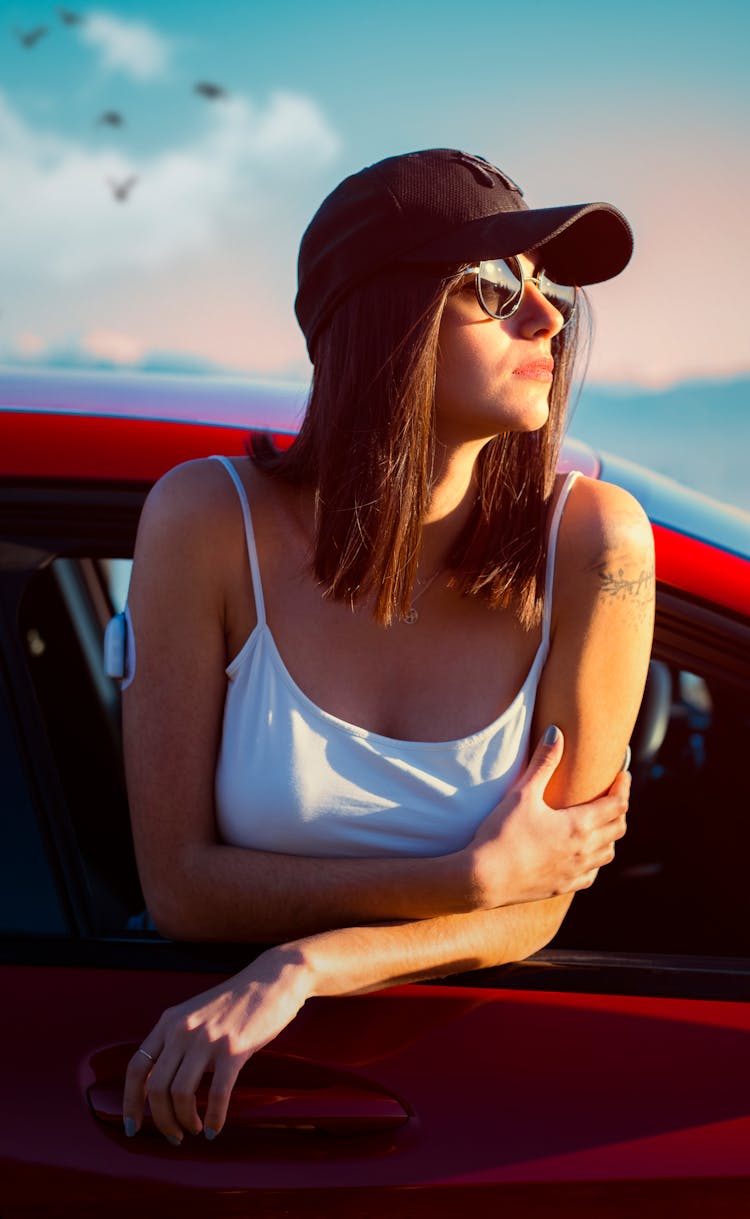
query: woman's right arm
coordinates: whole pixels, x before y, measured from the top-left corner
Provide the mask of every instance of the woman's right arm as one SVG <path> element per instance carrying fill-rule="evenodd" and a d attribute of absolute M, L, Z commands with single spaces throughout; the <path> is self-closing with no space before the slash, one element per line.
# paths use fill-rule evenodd
<path fill-rule="evenodd" d="M 123 694 L 124 746 L 134 840 L 145 900 L 158 929 L 175 939 L 274 942 L 357 923 L 468 912 L 477 906 L 473 885 L 474 865 L 469 850 L 438 858 L 324 859 L 256 851 L 224 844 L 217 840 L 214 813 L 214 781 L 226 688 L 225 665 L 231 580 L 247 568 L 244 537 L 233 491 L 218 463 L 196 462 L 180 467 L 165 477 L 150 494 L 141 519 L 129 599 L 137 646 L 135 678 Z M 545 834 L 545 857 L 539 859 L 540 899 L 556 892 L 568 892 L 587 883 L 578 862 L 571 866 L 568 825 L 556 837 Z M 568 822 L 598 820 L 603 828 L 621 820 L 627 800 L 622 780 L 611 796 L 569 812 Z M 533 834 L 531 805 L 544 817 L 543 789 L 528 782 L 529 834 Z M 497 894 L 497 905 L 514 903 L 512 859 L 503 890 Z M 557 882 L 546 892 L 548 876 Z M 528 857 L 524 862 L 528 894 Z"/>

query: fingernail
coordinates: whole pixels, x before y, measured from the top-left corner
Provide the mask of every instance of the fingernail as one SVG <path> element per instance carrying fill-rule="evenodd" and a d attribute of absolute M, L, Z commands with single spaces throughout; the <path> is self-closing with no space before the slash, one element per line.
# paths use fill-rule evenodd
<path fill-rule="evenodd" d="M 165 1136 L 170 1144 L 175 1147 L 180 1147 L 182 1144 L 182 1139 L 175 1136 Z"/>
<path fill-rule="evenodd" d="M 556 725 L 552 724 L 546 730 L 543 737 L 543 743 L 548 746 L 555 744 L 560 734 L 560 730 Z"/>
<path fill-rule="evenodd" d="M 135 1119 L 129 1117 L 124 1117 L 124 1129 L 126 1137 L 131 1138 L 137 1133 Z"/>
<path fill-rule="evenodd" d="M 214 1129 L 209 1127 L 205 1127 L 204 1132 L 205 1138 L 210 1141 L 216 1138 L 217 1133 Z"/>

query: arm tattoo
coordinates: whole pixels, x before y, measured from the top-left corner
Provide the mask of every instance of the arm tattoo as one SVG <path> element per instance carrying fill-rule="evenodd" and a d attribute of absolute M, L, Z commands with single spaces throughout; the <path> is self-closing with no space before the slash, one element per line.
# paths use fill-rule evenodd
<path fill-rule="evenodd" d="M 639 575 L 632 579 L 625 578 L 624 569 L 620 568 L 616 571 L 600 570 L 601 590 L 605 595 L 623 600 L 631 599 L 639 602 L 650 601 L 652 597 L 655 578 L 655 572 L 653 567 L 646 569 L 642 569 Z"/>

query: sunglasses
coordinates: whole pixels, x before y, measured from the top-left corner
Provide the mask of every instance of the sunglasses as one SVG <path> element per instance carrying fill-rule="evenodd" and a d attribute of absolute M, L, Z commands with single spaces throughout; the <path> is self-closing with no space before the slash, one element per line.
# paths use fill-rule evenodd
<path fill-rule="evenodd" d="M 509 318 L 517 311 L 521 303 L 526 283 L 533 283 L 544 297 L 563 317 L 563 326 L 568 324 L 575 313 L 577 298 L 577 287 L 573 285 L 562 285 L 552 281 L 542 269 L 535 276 L 527 275 L 515 255 L 502 259 L 484 261 L 464 271 L 464 275 L 474 275 L 476 296 L 481 307 L 491 317 L 502 320 Z"/>

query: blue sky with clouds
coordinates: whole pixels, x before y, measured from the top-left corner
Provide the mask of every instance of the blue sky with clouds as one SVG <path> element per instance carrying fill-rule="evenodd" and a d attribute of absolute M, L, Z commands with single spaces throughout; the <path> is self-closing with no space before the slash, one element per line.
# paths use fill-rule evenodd
<path fill-rule="evenodd" d="M 750 371 L 745 294 L 750 273 L 746 202 L 750 194 L 750 73 L 750 7 L 727 0 L 614 6 L 580 0 L 565 4 L 455 3 L 276 0 L 272 3 L 146 0 L 94 8 L 72 7 L 69 25 L 54 5 L 5 0 L 0 45 L 0 258 L 6 270 L 0 298 L 0 357 L 48 359 L 76 352 L 132 365 L 157 350 L 262 375 L 307 376 L 308 366 L 292 311 L 296 249 L 302 229 L 322 197 L 343 175 L 392 152 L 448 144 L 486 155 L 521 182 L 532 205 L 610 198 L 630 216 L 637 236 L 636 256 L 624 277 L 591 292 L 599 326 L 591 376 L 600 381 L 663 384 L 693 376 L 724 376 Z M 212 101 L 193 92 L 196 81 L 220 83 L 227 95 Z M 115 200 L 112 185 L 136 178 L 126 200 Z M 125 117 L 119 128 L 97 119 L 112 109 Z M 28 48 L 21 40 L 40 26 L 46 31 Z"/>

